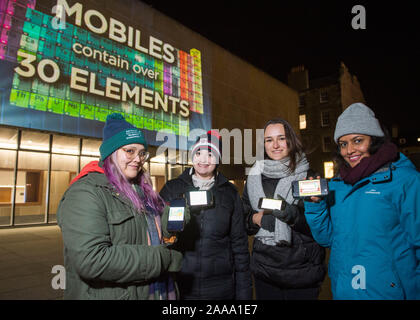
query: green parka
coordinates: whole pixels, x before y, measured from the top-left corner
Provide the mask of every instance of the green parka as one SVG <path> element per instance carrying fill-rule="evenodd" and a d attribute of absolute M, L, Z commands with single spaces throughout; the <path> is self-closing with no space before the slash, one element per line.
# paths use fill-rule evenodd
<path fill-rule="evenodd" d="M 73 183 L 65 193 L 58 207 L 57 214 L 58 223 L 62 231 L 64 246 L 64 261 L 66 272 L 66 287 L 64 295 L 64 299 L 148 299 L 149 293 L 149 284 L 158 280 L 162 281 L 168 277 L 170 273 L 179 271 L 182 260 L 182 255 L 174 250 L 170 250 L 163 245 L 153 246 L 148 246 L 147 222 L 144 214 L 137 213 L 129 201 L 119 194 L 115 190 L 103 173 L 92 172 Z"/>

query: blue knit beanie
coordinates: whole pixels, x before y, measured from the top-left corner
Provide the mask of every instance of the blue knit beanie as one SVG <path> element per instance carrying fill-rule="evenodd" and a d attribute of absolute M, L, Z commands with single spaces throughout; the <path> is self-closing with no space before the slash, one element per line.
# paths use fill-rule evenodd
<path fill-rule="evenodd" d="M 103 129 L 103 141 L 100 147 L 101 160 L 104 160 L 116 150 L 125 145 L 136 143 L 141 144 L 147 149 L 147 143 L 142 132 L 134 126 L 126 121 L 122 115 L 118 113 L 108 114 L 105 125 Z"/>

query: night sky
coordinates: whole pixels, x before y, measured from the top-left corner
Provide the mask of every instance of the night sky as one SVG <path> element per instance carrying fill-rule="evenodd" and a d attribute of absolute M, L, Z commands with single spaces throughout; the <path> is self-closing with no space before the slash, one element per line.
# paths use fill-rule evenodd
<path fill-rule="evenodd" d="M 287 74 L 293 66 L 304 65 L 309 71 L 310 79 L 331 75 L 337 72 L 341 61 L 345 63 L 351 73 L 357 76 L 368 105 L 373 109 L 380 120 L 389 127 L 393 124 L 399 125 L 402 135 L 420 136 L 418 110 L 420 105 L 418 96 L 420 92 L 419 67 L 420 12 L 415 9 L 415 2 L 401 1 L 391 3 L 380 1 L 243 1 L 232 0 L 218 1 L 187 1 L 143 0 L 155 9 L 172 18 L 281 81 L 287 84 Z M 363 5 L 366 11 L 366 29 L 353 30 L 351 23 L 356 14 L 351 13 L 354 5 Z"/>

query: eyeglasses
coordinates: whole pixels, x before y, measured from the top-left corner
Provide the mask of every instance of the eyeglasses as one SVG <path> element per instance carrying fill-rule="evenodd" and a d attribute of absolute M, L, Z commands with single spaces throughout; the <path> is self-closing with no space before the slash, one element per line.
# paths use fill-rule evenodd
<path fill-rule="evenodd" d="M 150 153 L 143 150 L 138 151 L 134 148 L 121 148 L 125 153 L 126 156 L 128 160 L 134 160 L 138 155 L 140 159 L 142 161 L 147 161 L 150 155 Z"/>

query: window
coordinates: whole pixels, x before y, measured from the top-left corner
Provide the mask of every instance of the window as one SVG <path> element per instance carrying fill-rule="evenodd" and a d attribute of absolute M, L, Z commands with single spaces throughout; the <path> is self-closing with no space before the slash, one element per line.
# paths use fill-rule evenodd
<path fill-rule="evenodd" d="M 299 107 L 305 107 L 305 96 L 301 95 L 300 97 L 299 95 Z"/>
<path fill-rule="evenodd" d="M 17 137 L 18 131 L 14 129 L 2 128 L 0 128 L 0 148 L 15 149 L 17 149 Z"/>
<path fill-rule="evenodd" d="M 15 201 L 15 224 L 24 224 L 41 223 L 45 222 L 45 214 L 46 210 L 45 203 L 45 196 L 48 189 L 47 188 L 48 166 L 50 158 L 50 154 L 46 153 L 23 151 L 18 151 L 18 166 Z M 42 145 L 34 142 L 35 149 Z"/>
<path fill-rule="evenodd" d="M 334 174 L 334 163 L 331 161 L 327 162 L 324 162 L 324 176 L 326 179 L 330 179 L 333 178 Z"/>
<path fill-rule="evenodd" d="M 324 103 L 328 102 L 328 94 L 327 90 L 324 89 L 320 91 L 320 103 Z"/>
<path fill-rule="evenodd" d="M 67 136 L 53 135 L 53 139 L 52 150 L 53 153 L 61 153 L 73 155 L 78 155 L 80 152 L 80 138 L 68 137 Z"/>
<path fill-rule="evenodd" d="M 332 140 L 330 136 L 324 136 L 322 139 L 323 152 L 331 152 L 332 148 Z"/>
<path fill-rule="evenodd" d="M 100 155 L 99 148 L 102 142 L 101 140 L 97 140 L 89 139 L 85 138 L 84 140 L 83 138 L 82 150 L 82 154 L 88 156 L 95 156 L 99 157 Z"/>
<path fill-rule="evenodd" d="M 321 127 L 329 127 L 330 125 L 330 112 L 328 111 L 322 111 L 321 114 Z"/>
<path fill-rule="evenodd" d="M 306 129 L 307 125 L 306 120 L 306 116 L 304 113 L 303 115 L 299 115 L 299 129 L 301 130 Z"/>
<path fill-rule="evenodd" d="M 71 155 L 56 154 L 52 154 L 51 169 L 51 175 L 49 191 L 49 212 L 48 210 L 49 217 L 48 222 L 56 222 L 56 214 L 59 203 L 64 193 L 70 185 L 70 181 L 75 177 L 78 171 L 78 157 Z"/>
<path fill-rule="evenodd" d="M 48 151 L 50 150 L 49 143 L 49 134 L 42 133 L 38 132 L 26 131 L 22 131 L 22 136 L 20 146 L 21 149 L 27 149 L 43 151 Z"/>

